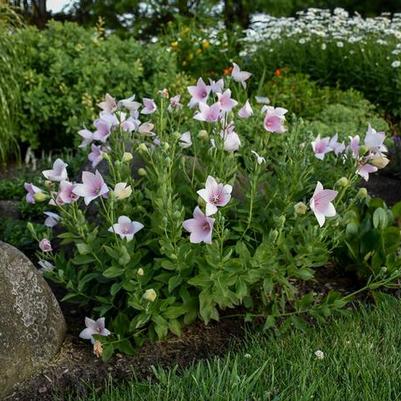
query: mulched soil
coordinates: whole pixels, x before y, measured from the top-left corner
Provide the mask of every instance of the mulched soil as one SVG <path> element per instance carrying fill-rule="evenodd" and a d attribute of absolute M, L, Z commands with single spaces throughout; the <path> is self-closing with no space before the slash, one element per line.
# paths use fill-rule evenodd
<path fill-rule="evenodd" d="M 171 337 L 165 341 L 145 344 L 136 355 L 131 357 L 118 354 L 111 359 L 108 363 L 104 363 L 94 355 L 89 342 L 85 342 L 78 338 L 79 332 L 82 328 L 83 317 L 82 312 L 75 309 L 66 303 L 62 308 L 67 321 L 68 331 L 66 339 L 58 356 L 32 378 L 24 383 L 12 394 L 5 400 L 10 401 L 46 401 L 67 399 L 68 396 L 84 396 L 94 388 L 101 390 L 104 386 L 107 379 L 119 382 L 131 379 L 134 373 L 137 378 L 146 379 L 152 378 L 152 366 L 157 365 L 167 367 L 178 366 L 183 368 L 196 361 L 224 354 L 233 342 L 239 344 L 244 337 L 245 327 L 241 318 L 223 318 L 220 322 L 207 325 L 197 323 L 185 329 L 181 337 Z M 344 269 L 337 269 L 333 264 L 317 271 L 315 282 L 306 284 L 299 290 L 303 292 L 314 291 L 324 296 L 331 288 L 346 294 L 351 292 L 358 287 L 358 279 L 349 275 L 338 275 Z M 401 181 L 393 178 L 380 175 L 372 175 L 366 187 L 371 195 L 383 198 L 387 204 L 392 205 L 401 199 Z M 233 310 L 227 311 L 227 315 L 233 314 Z M 60 300 L 59 294 L 56 288 L 56 295 Z"/>
<path fill-rule="evenodd" d="M 401 200 L 401 180 L 394 177 L 389 176 L 382 174 L 373 174 L 369 176 L 369 181 L 362 185 L 367 188 L 368 191 L 371 196 L 378 197 L 384 200 L 386 204 L 390 206 L 396 203 Z"/>
<path fill-rule="evenodd" d="M 235 319 L 222 319 L 221 322 L 206 325 L 199 323 L 195 324 L 185 329 L 181 337 L 172 337 L 164 341 L 145 344 L 135 356 L 115 355 L 109 362 L 105 363 L 94 355 L 90 343 L 77 338 L 80 331 L 76 331 L 77 315 L 71 325 L 61 350 L 56 358 L 33 377 L 21 385 L 15 392 L 4 400 L 11 401 L 46 401 L 67 399 L 68 396 L 84 396 L 94 388 L 101 390 L 108 379 L 118 382 L 131 379 L 135 373 L 136 378 L 147 379 L 152 378 L 152 366 L 159 366 L 170 367 L 174 366 L 185 367 L 196 361 L 224 354 L 228 347 L 239 340 L 244 335 L 244 326 L 241 320 Z M 67 316 L 67 325 L 72 316 Z M 78 319 L 82 324 L 82 317 Z"/>

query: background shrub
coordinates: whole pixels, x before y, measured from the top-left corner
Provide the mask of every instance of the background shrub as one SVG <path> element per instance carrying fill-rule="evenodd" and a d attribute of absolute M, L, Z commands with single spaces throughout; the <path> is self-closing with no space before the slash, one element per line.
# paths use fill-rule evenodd
<path fill-rule="evenodd" d="M 24 71 L 21 84 L 24 94 L 21 111 L 18 121 L 20 125 L 20 139 L 25 143 L 35 148 L 54 149 L 62 149 L 73 145 L 75 135 L 85 122 L 93 118 L 98 110 L 96 105 L 108 90 L 113 95 L 122 98 L 130 97 L 134 92 L 141 96 L 151 96 L 159 89 L 174 81 L 176 76 L 175 57 L 156 44 L 143 44 L 132 39 L 122 40 L 115 35 L 105 36 L 101 27 L 94 29 L 85 29 L 73 23 L 62 23 L 51 21 L 46 30 L 40 31 L 32 26 L 19 32 L 16 39 L 18 48 L 23 49 L 24 55 Z"/>

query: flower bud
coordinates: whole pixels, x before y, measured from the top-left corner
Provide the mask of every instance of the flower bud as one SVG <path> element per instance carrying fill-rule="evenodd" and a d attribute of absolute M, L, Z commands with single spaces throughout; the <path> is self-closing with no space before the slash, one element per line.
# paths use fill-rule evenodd
<path fill-rule="evenodd" d="M 148 301 L 150 302 L 154 302 L 157 297 L 156 291 L 153 289 L 147 289 L 143 295 L 143 298 Z"/>
<path fill-rule="evenodd" d="M 48 199 L 48 195 L 44 194 L 46 193 L 40 192 L 38 192 L 34 194 L 34 198 L 36 202 L 43 202 Z"/>
<path fill-rule="evenodd" d="M 357 197 L 361 199 L 365 199 L 368 195 L 367 189 L 365 188 L 360 188 L 357 194 Z"/>
<path fill-rule="evenodd" d="M 202 140 L 207 141 L 209 137 L 208 132 L 205 130 L 200 130 L 198 134 L 198 138 Z"/>
<path fill-rule="evenodd" d="M 145 169 L 143 168 L 139 168 L 138 171 L 138 175 L 143 177 L 147 175 L 147 173 Z"/>
<path fill-rule="evenodd" d="M 368 151 L 369 150 L 366 145 L 361 145 L 359 149 L 359 153 L 362 155 L 366 154 Z"/>
<path fill-rule="evenodd" d="M 50 190 L 54 187 L 54 183 L 52 181 L 48 180 L 46 180 L 45 183 L 45 187 L 49 190 Z"/>
<path fill-rule="evenodd" d="M 114 191 L 112 191 L 112 192 L 117 200 L 122 200 L 127 198 L 132 194 L 132 190 L 131 186 L 126 184 L 127 183 L 117 183 L 115 186 Z"/>
<path fill-rule="evenodd" d="M 346 177 L 342 177 L 337 181 L 336 185 L 337 185 L 344 188 L 348 186 L 349 185 L 349 181 Z"/>
<path fill-rule="evenodd" d="M 386 167 L 390 160 L 386 157 L 382 155 L 380 156 L 374 156 L 370 161 L 370 163 L 380 169 Z"/>
<path fill-rule="evenodd" d="M 39 247 L 43 253 L 44 252 L 47 253 L 52 251 L 52 246 L 50 242 L 46 237 L 39 242 Z"/>
<path fill-rule="evenodd" d="M 141 152 L 148 153 L 148 149 L 145 143 L 141 143 L 138 147 L 138 151 Z"/>
<path fill-rule="evenodd" d="M 138 276 L 143 276 L 144 274 L 144 270 L 141 268 L 140 267 L 137 271 Z"/>
<path fill-rule="evenodd" d="M 300 215 L 304 215 L 308 209 L 304 202 L 299 202 L 294 205 L 294 210 L 296 214 Z"/>
<path fill-rule="evenodd" d="M 122 161 L 126 163 L 132 160 L 133 159 L 133 155 L 129 152 L 124 152 L 122 159 Z"/>

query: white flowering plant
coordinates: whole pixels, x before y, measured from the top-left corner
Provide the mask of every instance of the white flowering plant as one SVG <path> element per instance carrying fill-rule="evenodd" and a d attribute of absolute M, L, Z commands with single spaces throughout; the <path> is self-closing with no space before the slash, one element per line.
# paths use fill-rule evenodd
<path fill-rule="evenodd" d="M 288 67 L 292 72 L 301 72 L 309 75 L 320 83 L 347 88 L 353 88 L 362 92 L 367 99 L 381 106 L 389 113 L 399 117 L 401 108 L 398 90 L 401 84 L 401 14 L 390 15 L 386 14 L 372 18 L 364 18 L 358 14 L 351 15 L 343 9 L 337 7 L 334 11 L 313 8 L 299 12 L 296 17 L 278 18 L 267 15 L 254 15 L 250 28 L 245 32 L 244 51 L 253 69 L 273 72 L 278 68 Z"/>
<path fill-rule="evenodd" d="M 156 100 L 148 98 L 137 101 L 134 96 L 118 101 L 108 94 L 99 105 L 101 110 L 93 130 L 85 128 L 80 131 L 82 149 L 89 149 L 88 159 L 91 166 L 85 167 L 78 179 L 69 178 L 68 165 L 58 158 L 51 168 L 43 172 L 43 185 L 25 184 L 28 203 L 49 202 L 45 223 L 46 235 L 36 233 L 30 224 L 30 230 L 39 243 L 39 260 L 46 277 L 65 287 L 67 293 L 63 301 L 76 302 L 90 312 L 80 337 L 93 340 L 96 354 L 108 359 L 115 350 L 130 354 L 146 339 L 164 338 L 169 332 L 179 336 L 183 327 L 200 318 L 205 323 L 219 319 L 221 312 L 241 306 L 244 318 L 263 317 L 266 329 L 281 321 L 300 326 L 305 316 L 321 318 L 342 307 L 353 298 L 354 293 L 343 294 L 333 291 L 324 294 L 314 291 L 315 273 L 336 259 L 336 253 L 344 243 L 349 213 L 366 195 L 358 191 L 357 184 L 361 177 L 366 178 L 387 163 L 384 134 L 369 127 L 365 137 L 313 137 L 295 116 L 288 117 L 285 107 L 266 105 L 264 98 L 248 99 L 247 84 L 252 75 L 234 63 L 231 75 L 217 81 L 199 79 L 186 94 L 171 96 L 166 89 L 160 92 Z M 392 248 L 393 258 L 388 270 L 370 274 L 358 292 L 392 284 L 398 278 L 401 259 Z"/>

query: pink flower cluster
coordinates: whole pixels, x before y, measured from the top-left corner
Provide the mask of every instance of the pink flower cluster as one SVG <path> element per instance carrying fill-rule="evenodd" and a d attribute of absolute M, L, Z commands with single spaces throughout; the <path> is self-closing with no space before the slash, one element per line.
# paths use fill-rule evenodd
<path fill-rule="evenodd" d="M 240 138 L 235 129 L 234 122 L 229 119 L 234 108 L 238 106 L 238 101 L 232 98 L 232 91 L 228 88 L 224 88 L 224 79 L 216 81 L 209 79 L 209 85 L 200 77 L 196 84 L 187 88 L 191 98 L 188 104 L 190 108 L 199 107 L 194 116 L 196 120 L 209 123 L 213 123 L 220 122 L 222 127 L 220 136 L 223 140 L 225 150 L 229 152 L 233 152 L 238 150 L 241 144 Z M 269 132 L 274 133 L 282 133 L 286 130 L 284 124 L 287 110 L 279 107 L 275 108 L 271 106 L 264 106 L 261 111 L 265 114 L 263 127 Z M 231 76 L 233 80 L 239 83 L 246 89 L 246 81 L 253 75 L 246 71 L 241 71 L 238 65 L 234 63 Z M 247 100 L 238 111 L 237 116 L 244 119 L 251 117 L 254 113 L 249 100 Z M 212 139 L 212 145 L 215 146 L 215 141 Z"/>
<path fill-rule="evenodd" d="M 357 162 L 357 173 L 368 182 L 369 174 L 379 171 L 377 170 L 383 168 L 387 165 L 389 161 L 386 156 L 387 149 L 384 144 L 385 136 L 385 132 L 378 132 L 369 125 L 365 137 L 363 146 L 360 143 L 360 139 L 359 135 L 349 137 L 349 144 L 347 147 L 343 142 L 339 143 L 337 134 L 330 138 L 328 137 L 320 138 L 320 134 L 311 144 L 312 148 L 316 157 L 322 161 L 327 153 L 332 152 L 337 156 L 343 154 L 347 151 Z"/>
<path fill-rule="evenodd" d="M 227 184 L 225 185 L 217 182 L 215 178 L 211 176 L 208 176 L 205 187 L 197 192 L 200 197 L 206 202 L 206 211 L 205 215 L 197 205 L 194 211 L 192 219 L 184 220 L 183 225 L 184 229 L 190 232 L 190 241 L 193 243 L 198 243 L 203 242 L 209 244 L 212 242 L 212 235 L 215 219 L 210 217 L 211 216 L 218 212 L 218 208 L 227 205 L 231 198 L 232 186 Z"/>

